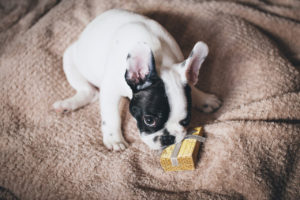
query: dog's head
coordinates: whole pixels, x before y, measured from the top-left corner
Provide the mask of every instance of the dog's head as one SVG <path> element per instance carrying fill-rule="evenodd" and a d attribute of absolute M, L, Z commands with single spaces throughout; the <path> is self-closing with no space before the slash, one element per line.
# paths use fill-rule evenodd
<path fill-rule="evenodd" d="M 160 149 L 180 141 L 186 136 L 186 126 L 190 123 L 191 113 L 191 89 L 189 85 L 197 84 L 199 71 L 200 67 L 208 53 L 208 46 L 202 42 L 197 42 L 192 51 L 187 59 L 180 63 L 175 64 L 171 66 L 165 66 L 160 70 L 160 74 L 157 73 L 154 56 L 150 48 L 145 44 L 137 44 L 128 55 L 127 60 L 127 69 L 125 74 L 125 78 L 133 93 L 133 96 L 130 102 L 130 112 L 136 120 L 141 134 L 141 139 L 152 149 Z"/>

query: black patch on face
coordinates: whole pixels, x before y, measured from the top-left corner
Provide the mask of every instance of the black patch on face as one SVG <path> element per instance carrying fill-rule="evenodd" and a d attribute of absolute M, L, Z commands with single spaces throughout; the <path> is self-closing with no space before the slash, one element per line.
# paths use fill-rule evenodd
<path fill-rule="evenodd" d="M 159 78 L 156 78 L 156 81 L 152 83 L 149 87 L 134 93 L 129 106 L 130 112 L 137 121 L 137 125 L 140 131 L 149 134 L 156 132 L 164 127 L 164 125 L 168 119 L 170 111 L 170 108 L 163 81 Z M 145 123 L 145 116 L 147 117 L 151 116 L 155 120 L 155 124 L 150 126 Z"/>
<path fill-rule="evenodd" d="M 180 121 L 180 123 L 182 126 L 186 126 L 189 125 L 191 118 L 191 110 L 192 104 L 191 89 L 189 85 L 185 85 L 184 90 L 185 90 L 185 94 L 187 102 L 187 114 L 186 118 Z"/>

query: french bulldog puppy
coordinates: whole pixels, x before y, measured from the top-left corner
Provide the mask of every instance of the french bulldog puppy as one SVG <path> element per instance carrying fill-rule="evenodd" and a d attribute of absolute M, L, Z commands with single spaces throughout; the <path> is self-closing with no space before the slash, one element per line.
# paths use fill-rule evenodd
<path fill-rule="evenodd" d="M 65 52 L 63 58 L 63 68 L 67 79 L 70 84 L 77 92 L 74 96 L 64 100 L 55 102 L 52 107 L 58 112 L 73 111 L 94 101 L 99 97 L 102 122 L 103 143 L 106 147 L 115 151 L 124 150 L 128 144 L 124 139 L 121 130 L 121 121 L 118 107 L 121 97 L 128 97 L 130 101 L 130 112 L 136 120 L 142 141 L 146 143 L 151 149 L 162 149 L 169 145 L 179 142 L 184 138 L 187 132 L 185 127 L 189 124 L 191 116 L 191 106 L 208 113 L 220 108 L 221 102 L 215 95 L 204 93 L 194 87 L 198 80 L 198 76 L 201 65 L 208 54 L 208 46 L 203 42 L 196 42 L 189 56 L 185 60 L 179 47 L 174 39 L 159 23 L 144 16 L 123 10 L 115 9 L 105 12 L 93 20 L 85 29 L 79 38 Z"/>

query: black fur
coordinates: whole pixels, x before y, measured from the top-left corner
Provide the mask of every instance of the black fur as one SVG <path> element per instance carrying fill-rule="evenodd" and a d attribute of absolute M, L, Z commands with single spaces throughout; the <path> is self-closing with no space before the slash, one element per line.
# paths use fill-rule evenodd
<path fill-rule="evenodd" d="M 130 113 L 134 116 L 137 121 L 137 124 L 140 131 L 149 134 L 153 133 L 163 128 L 169 116 L 170 110 L 168 99 L 166 95 L 164 84 L 162 80 L 158 78 L 158 80 L 146 89 L 133 93 L 133 97 L 130 102 Z M 149 116 L 153 116 L 156 120 L 156 125 L 152 127 L 145 124 L 144 121 L 144 117 L 145 115 Z"/>

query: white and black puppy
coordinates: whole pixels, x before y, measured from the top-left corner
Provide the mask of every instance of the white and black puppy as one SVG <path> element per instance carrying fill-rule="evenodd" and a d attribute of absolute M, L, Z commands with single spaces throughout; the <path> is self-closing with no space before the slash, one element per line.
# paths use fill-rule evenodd
<path fill-rule="evenodd" d="M 96 100 L 99 92 L 96 88 L 100 88 L 100 106 L 102 121 L 103 142 L 107 148 L 115 150 L 123 150 L 128 145 L 121 134 L 121 122 L 119 110 L 119 104 L 121 97 L 128 97 L 130 101 L 130 112 L 136 120 L 140 133 L 141 138 L 151 149 L 161 149 L 167 146 L 180 141 L 185 137 L 186 133 L 185 127 L 189 124 L 191 116 L 191 102 L 197 108 L 207 112 L 211 112 L 219 107 L 222 102 L 214 95 L 205 93 L 196 89 L 193 85 L 197 84 L 199 70 L 208 53 L 208 48 L 206 44 L 198 41 L 185 61 L 179 46 L 170 34 L 157 22 L 146 17 L 126 11 L 114 9 L 105 12 L 90 23 L 83 32 L 78 40 L 65 51 L 63 59 L 63 68 L 69 83 L 78 92 L 73 97 L 56 102 L 52 105 L 57 112 L 62 112 L 74 110 Z"/>

